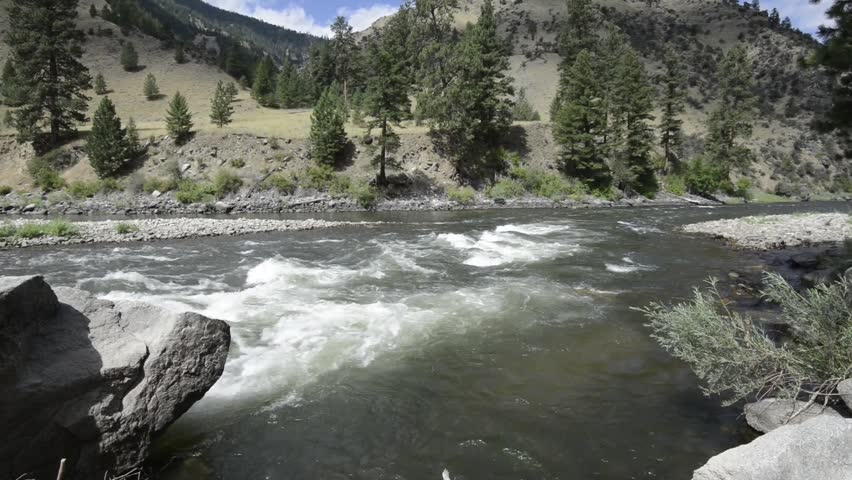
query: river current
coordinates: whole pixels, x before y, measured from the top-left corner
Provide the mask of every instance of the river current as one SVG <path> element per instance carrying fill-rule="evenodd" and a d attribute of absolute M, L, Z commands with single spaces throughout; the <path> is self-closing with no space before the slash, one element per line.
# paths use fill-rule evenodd
<path fill-rule="evenodd" d="M 630 307 L 681 299 L 710 275 L 720 276 L 750 260 L 713 240 L 679 233 L 676 227 L 685 223 L 757 213 L 850 210 L 844 203 L 708 208 L 646 208 L 598 210 L 505 210 L 501 211 L 327 215 L 331 219 L 379 221 L 383 223 L 324 230 L 137 244 L 76 246 L 0 252 L 1 275 L 44 274 L 51 285 L 77 286 L 107 299 L 147 301 L 175 311 L 191 310 L 230 322 L 234 340 L 221 381 L 159 440 L 150 467 L 159 479 L 441 479 L 445 469 L 451 479 L 685 479 L 711 456 L 750 438 L 736 409 L 720 408 L 718 399 L 704 398 L 688 368 L 665 353 L 650 339 L 641 314 Z"/>

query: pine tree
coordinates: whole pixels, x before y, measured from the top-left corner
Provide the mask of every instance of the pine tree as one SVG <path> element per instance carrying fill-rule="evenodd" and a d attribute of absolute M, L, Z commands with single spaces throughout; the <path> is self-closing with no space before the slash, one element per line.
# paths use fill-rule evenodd
<path fill-rule="evenodd" d="M 654 139 L 653 132 L 650 122 L 653 118 L 651 113 L 654 107 L 653 90 L 642 62 L 635 50 L 627 46 L 619 60 L 615 76 L 613 121 L 618 124 L 620 133 L 619 148 L 614 154 L 614 160 L 623 162 L 630 173 L 620 186 L 630 192 L 638 192 L 644 195 L 652 195 L 656 192 L 657 184 L 650 156 Z"/>
<path fill-rule="evenodd" d="M 368 44 L 366 53 L 367 71 L 371 73 L 368 77 L 363 101 L 365 112 L 370 118 L 368 125 L 371 133 L 375 128 L 381 130 L 378 142 L 379 152 L 375 159 L 380 169 L 376 180 L 380 185 L 386 183 L 386 169 L 389 164 L 388 153 L 395 151 L 399 144 L 399 139 L 393 127 L 400 127 L 402 121 L 410 112 L 411 107 L 409 97 L 410 90 L 411 58 L 406 53 L 405 40 L 410 36 L 411 26 L 411 11 L 407 8 L 402 8 L 390 21 Z"/>
<path fill-rule="evenodd" d="M 26 100 L 26 89 L 22 88 L 21 83 L 17 75 L 12 58 L 7 58 L 3 68 L 0 88 L 2 88 L 3 103 L 8 106 L 15 107 L 22 105 Z"/>
<path fill-rule="evenodd" d="M 503 73 L 509 68 L 508 49 L 497 33 L 497 24 L 491 0 L 484 0 L 478 22 L 467 27 L 453 57 L 452 67 L 454 78 L 444 91 L 441 101 L 435 103 L 434 118 L 438 132 L 444 134 L 457 151 L 457 168 L 464 174 L 473 174 L 474 170 L 484 167 L 477 162 L 488 159 L 486 155 L 481 155 L 483 148 L 488 149 L 499 144 L 511 124 L 511 98 L 513 94 L 512 79 Z"/>
<path fill-rule="evenodd" d="M 518 93 L 513 106 L 512 113 L 512 117 L 514 121 L 540 121 L 540 115 L 534 108 L 527 98 L 525 89 L 521 88 Z"/>
<path fill-rule="evenodd" d="M 131 42 L 125 42 L 123 46 L 120 58 L 120 62 L 122 66 L 125 71 L 134 71 L 138 69 L 138 54 L 133 43 Z"/>
<path fill-rule="evenodd" d="M 770 13 L 768 18 L 769 24 L 771 28 L 777 28 L 780 24 L 780 15 L 777 9 L 773 8 Z"/>
<path fill-rule="evenodd" d="M 757 12 L 759 12 L 761 11 L 761 7 L 760 2 L 759 0 L 753 0 L 752 5 L 753 10 Z"/>
<path fill-rule="evenodd" d="M 414 34 L 402 44 L 407 47 L 407 55 L 417 57 L 417 82 L 419 89 L 417 96 L 417 110 L 416 114 L 418 118 L 435 119 L 439 112 L 445 91 L 452 80 L 454 75 L 451 65 L 455 55 L 456 33 L 454 29 L 454 12 L 459 8 L 458 0 L 418 0 L 412 4 L 412 21 Z"/>
<path fill-rule="evenodd" d="M 85 34 L 76 28 L 78 0 L 55 0 L 40 2 L 25 0 L 11 0 L 12 7 L 8 10 L 9 20 L 5 38 L 12 51 L 17 78 L 26 80 L 26 96 L 24 105 L 15 112 L 15 119 L 19 141 L 42 140 L 41 134 L 44 127 L 49 130 L 46 140 L 49 145 L 55 145 L 64 137 L 73 131 L 76 124 L 86 120 L 87 103 L 89 99 L 84 92 L 91 87 L 91 78 L 86 67 L 80 61 Z"/>
<path fill-rule="evenodd" d="M 180 144 L 187 140 L 193 127 L 192 116 L 189 110 L 187 102 L 182 94 L 178 90 L 170 101 L 166 115 L 166 125 L 169 135 L 173 137 L 176 143 Z"/>
<path fill-rule="evenodd" d="M 94 115 L 91 131 L 87 138 L 86 148 L 90 163 L 99 178 L 113 177 L 124 164 L 127 158 L 127 147 L 126 134 L 116 113 L 114 103 L 107 97 L 103 97 Z"/>
<path fill-rule="evenodd" d="M 210 120 L 219 127 L 229 124 L 234 110 L 231 104 L 232 100 L 226 87 L 221 80 L 217 84 L 217 86 L 212 99 Z"/>
<path fill-rule="evenodd" d="M 311 104 L 323 91 L 334 83 L 336 75 L 336 68 L 332 48 L 330 42 L 318 42 L 311 46 L 310 63 L 308 68 L 311 86 L 310 99 Z"/>
<path fill-rule="evenodd" d="M 685 82 L 685 70 L 676 53 L 672 48 L 667 48 L 664 59 L 664 71 L 662 79 L 662 93 L 660 99 L 660 107 L 662 114 L 659 127 L 660 133 L 660 144 L 664 152 L 664 158 L 667 171 L 678 159 L 677 153 L 680 148 L 682 140 L 682 128 L 683 120 L 679 117 L 684 111 L 684 102 L 686 97 Z"/>
<path fill-rule="evenodd" d="M 339 158 L 345 147 L 347 140 L 344 128 L 344 117 L 342 111 L 342 102 L 333 88 L 329 87 L 324 91 L 313 110 L 311 117 L 310 139 L 312 148 L 312 157 L 317 163 L 327 165 L 334 165 Z"/>
<path fill-rule="evenodd" d="M 566 77 L 580 51 L 585 50 L 592 52 L 596 51 L 598 39 L 597 32 L 601 23 L 599 13 L 592 0 L 566 0 L 566 15 L 561 27 L 559 38 L 559 49 L 562 60 L 560 64 L 560 78 L 558 91 L 551 105 L 551 117 L 553 118 L 562 104 L 562 94 L 565 85 L 568 81 Z"/>
<path fill-rule="evenodd" d="M 603 93 L 601 106 L 604 112 L 606 127 L 603 133 L 602 147 L 608 156 L 610 152 L 618 151 L 623 145 L 623 121 L 617 117 L 616 112 L 623 107 L 623 103 L 629 100 L 624 97 L 618 97 L 616 90 L 618 88 L 619 68 L 629 49 L 627 38 L 618 27 L 611 25 L 606 30 L 605 34 L 599 38 L 595 48 L 595 64 L 598 71 L 598 77 L 602 85 Z"/>
<path fill-rule="evenodd" d="M 348 107 L 349 103 L 349 89 L 356 63 L 356 58 L 355 51 L 357 47 L 352 27 L 343 16 L 338 16 L 331 28 L 333 34 L 332 41 L 332 47 L 334 58 L 336 80 L 342 84 L 344 104 Z"/>
<path fill-rule="evenodd" d="M 719 92 L 720 100 L 708 120 L 707 151 L 713 161 L 727 173 L 734 166 L 745 167 L 751 160 L 751 155 L 748 149 L 738 144 L 737 138 L 750 138 L 756 105 L 756 97 L 753 90 L 752 64 L 743 45 L 738 45 L 727 52 L 719 68 Z"/>
<path fill-rule="evenodd" d="M 606 152 L 602 145 L 604 133 L 606 129 L 606 118 L 601 99 L 604 93 L 602 85 L 597 75 L 598 68 L 595 64 L 594 54 L 584 49 L 576 57 L 574 65 L 566 71 L 565 80 L 564 100 L 553 121 L 554 138 L 561 147 L 560 161 L 566 174 L 576 177 L 593 188 L 605 188 L 610 185 L 611 177 L 606 161 Z"/>
<path fill-rule="evenodd" d="M 94 90 L 97 95 L 103 95 L 107 94 L 108 90 L 105 80 L 102 74 L 98 73 L 95 77 L 94 82 Z"/>
<path fill-rule="evenodd" d="M 152 73 L 148 73 L 145 78 L 143 85 L 143 93 L 147 100 L 154 100 L 158 98 L 160 94 L 159 88 L 155 77 Z"/>
<path fill-rule="evenodd" d="M 303 95 L 301 83 L 301 77 L 295 66 L 287 57 L 285 59 L 278 77 L 277 85 L 278 89 L 277 94 L 279 106 L 286 109 L 297 108 L 303 105 Z"/>
<path fill-rule="evenodd" d="M 228 97 L 230 103 L 233 103 L 238 95 L 238 89 L 236 85 L 233 81 L 229 81 L 226 85 L 225 90 Z"/>
<path fill-rule="evenodd" d="M 852 124 L 852 0 L 835 0 L 834 4 L 826 12 L 827 16 L 833 21 L 834 25 L 824 25 L 819 28 L 819 34 L 824 42 L 818 47 L 816 58 L 819 63 L 824 66 L 832 78 L 832 97 L 833 105 L 827 116 L 828 126 L 838 129 L 849 141 L 850 131 Z"/>
<path fill-rule="evenodd" d="M 90 7 L 89 12 L 91 17 L 93 18 L 97 17 L 98 13 L 97 7 L 93 4 Z"/>
<path fill-rule="evenodd" d="M 185 55 L 184 48 L 182 43 L 178 43 L 175 48 L 174 59 L 177 64 L 183 64 L 187 62 L 186 56 Z"/>
<path fill-rule="evenodd" d="M 275 90 L 274 79 L 275 71 L 275 67 L 271 59 L 266 55 L 257 65 L 254 80 L 252 87 L 252 96 L 263 106 L 268 107 L 274 105 L 274 98 L 273 94 Z"/>
<path fill-rule="evenodd" d="M 140 152 L 142 150 L 139 133 L 134 120 L 131 116 L 127 123 L 125 132 L 126 142 L 126 158 L 131 159 L 137 156 Z"/>
<path fill-rule="evenodd" d="M 791 21 L 789 17 L 785 17 L 782 21 L 781 23 L 781 27 L 782 29 L 787 31 L 792 29 L 792 25 Z"/>

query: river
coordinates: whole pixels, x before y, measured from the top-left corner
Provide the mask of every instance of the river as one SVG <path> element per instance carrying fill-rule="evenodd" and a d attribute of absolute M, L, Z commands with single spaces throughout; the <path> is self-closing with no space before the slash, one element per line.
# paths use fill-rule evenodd
<path fill-rule="evenodd" d="M 803 204 L 708 208 L 650 208 L 579 210 L 519 210 L 329 215 L 325 218 L 380 221 L 384 223 L 324 230 L 138 244 L 73 246 L 0 252 L 2 275 L 43 273 L 52 285 L 76 286 L 108 299 L 138 299 L 178 311 L 191 310 L 230 322 L 234 341 L 223 376 L 210 392 L 160 438 L 150 466 L 158 479 L 441 479 L 444 468 L 452 479 L 685 479 L 711 456 L 751 438 L 735 408 L 721 408 L 718 400 L 703 397 L 691 372 L 664 352 L 649 337 L 642 315 L 630 309 L 655 300 L 678 300 L 710 275 L 720 276 L 750 260 L 713 240 L 676 232 L 678 224 L 758 213 L 849 210 L 848 204 Z"/>

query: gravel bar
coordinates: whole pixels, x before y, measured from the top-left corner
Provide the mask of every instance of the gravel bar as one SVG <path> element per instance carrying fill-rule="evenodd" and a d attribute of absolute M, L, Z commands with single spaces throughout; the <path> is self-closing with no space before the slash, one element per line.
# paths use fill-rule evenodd
<path fill-rule="evenodd" d="M 336 222 L 311 219 L 301 220 L 241 219 L 179 218 L 175 219 L 143 219 L 70 222 L 77 230 L 75 234 L 63 237 L 47 236 L 32 238 L 22 238 L 15 236 L 0 239 L 0 248 L 16 248 L 42 246 L 110 242 L 133 242 L 217 236 L 232 236 L 268 232 L 294 231 L 336 227 L 346 225 L 367 224 L 363 222 Z M 0 225 L 10 225 L 19 228 L 27 224 L 49 224 L 47 220 L 19 219 L 0 223 Z M 126 233 L 119 233 L 119 224 L 128 225 L 130 231 Z"/>
<path fill-rule="evenodd" d="M 840 213 L 831 214 L 799 214 L 764 216 L 754 216 L 725 220 L 711 221 L 687 225 L 682 229 L 687 232 L 706 234 L 728 241 L 735 247 L 754 250 L 762 250 L 779 249 L 833 242 L 841 242 L 847 239 L 852 239 L 852 216 Z"/>

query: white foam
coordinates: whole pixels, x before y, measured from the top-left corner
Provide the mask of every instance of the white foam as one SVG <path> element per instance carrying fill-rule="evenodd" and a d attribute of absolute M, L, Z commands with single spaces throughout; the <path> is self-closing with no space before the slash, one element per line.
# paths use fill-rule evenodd
<path fill-rule="evenodd" d="M 629 257 L 624 257 L 620 260 L 625 263 L 623 264 L 605 263 L 605 266 L 608 271 L 615 273 L 631 273 L 639 271 L 648 271 L 655 270 L 655 267 L 637 263 Z"/>
<path fill-rule="evenodd" d="M 547 237 L 555 233 L 569 231 L 572 227 L 565 225 L 529 224 L 527 225 L 506 225 L 497 227 L 494 231 L 485 231 L 476 236 L 453 233 L 440 234 L 436 237 L 440 242 L 468 255 L 463 264 L 479 267 L 488 267 L 520 262 L 529 263 L 564 255 L 570 255 L 580 248 L 576 243 L 564 241 L 565 239 Z"/>
<path fill-rule="evenodd" d="M 643 234 L 652 233 L 662 233 L 662 231 L 656 227 L 623 221 L 617 221 L 617 224 L 622 225 L 633 231 L 637 233 Z"/>

